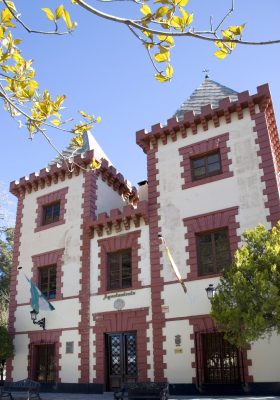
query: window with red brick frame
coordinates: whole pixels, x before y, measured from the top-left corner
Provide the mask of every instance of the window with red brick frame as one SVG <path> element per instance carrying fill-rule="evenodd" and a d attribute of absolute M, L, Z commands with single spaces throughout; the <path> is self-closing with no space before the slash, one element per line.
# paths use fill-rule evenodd
<path fill-rule="evenodd" d="M 100 256 L 99 273 L 100 286 L 98 290 L 98 294 L 104 294 L 109 291 L 124 290 L 135 289 L 141 287 L 138 276 L 139 274 L 138 263 L 140 259 L 138 255 L 138 251 L 140 247 L 138 240 L 141 234 L 139 230 L 122 235 L 115 236 L 108 238 L 99 240 L 98 243 L 100 249 L 99 256 Z M 110 258 L 114 258 L 116 275 L 115 273 L 110 279 L 110 272 L 107 267 L 110 267 Z M 125 263 L 124 267 L 117 263 L 122 263 L 122 256 L 119 258 L 118 254 L 124 255 Z M 111 278 L 114 278 L 113 288 L 111 285 Z M 129 263 L 131 265 L 129 273 L 128 269 Z M 126 274 L 123 276 L 122 272 Z M 127 284 L 131 282 L 131 284 Z"/>
<path fill-rule="evenodd" d="M 62 258 L 64 253 L 64 249 L 59 249 L 52 251 L 35 255 L 32 256 L 33 265 L 32 272 L 32 279 L 38 286 L 50 301 L 57 300 L 62 300 L 63 296 L 62 295 Z"/>
<path fill-rule="evenodd" d="M 239 224 L 236 219 L 238 212 L 238 207 L 232 207 L 227 209 L 219 210 L 210 213 L 198 215 L 186 218 L 183 221 L 187 231 L 185 237 L 188 242 L 186 249 L 188 253 L 187 265 L 189 266 L 190 270 L 187 276 L 187 280 L 192 280 L 205 278 L 208 276 L 219 275 L 222 263 L 226 269 L 229 265 L 234 253 L 237 249 L 240 238 L 237 234 L 237 229 L 239 228 Z M 199 238 L 204 238 L 209 245 L 207 250 L 214 264 L 210 265 L 201 265 L 201 260 L 198 243 Z M 219 247 L 219 255 L 217 255 L 217 250 Z"/>
<path fill-rule="evenodd" d="M 232 162 L 229 156 L 230 149 L 228 145 L 229 133 L 226 133 L 221 135 L 186 146 L 179 149 L 179 153 L 182 158 L 181 165 L 183 168 L 183 172 L 181 175 L 184 181 L 181 189 L 185 189 L 227 178 L 233 176 L 233 172 L 229 171 L 229 166 Z"/>
<path fill-rule="evenodd" d="M 68 191 L 68 187 L 61 189 L 44 195 L 37 198 L 36 223 L 36 227 L 34 231 L 36 232 L 51 228 L 65 223 L 66 201 L 67 203 L 66 195 Z"/>

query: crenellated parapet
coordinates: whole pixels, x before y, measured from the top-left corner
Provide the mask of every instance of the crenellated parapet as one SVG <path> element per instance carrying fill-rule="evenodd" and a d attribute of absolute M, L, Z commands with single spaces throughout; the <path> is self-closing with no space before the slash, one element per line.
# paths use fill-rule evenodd
<path fill-rule="evenodd" d="M 19 181 L 13 181 L 10 185 L 10 192 L 18 197 L 23 196 L 27 193 L 35 192 L 46 187 L 50 186 L 59 182 L 63 182 L 66 178 L 70 179 L 74 176 L 78 176 L 81 171 L 85 172 L 89 170 L 89 166 L 94 158 L 94 151 L 91 150 L 73 157 L 69 163 L 58 164 L 54 164 L 49 167 L 42 169 L 36 173 L 32 173 L 28 176 L 20 178 Z M 117 171 L 111 164 L 110 166 L 106 159 L 101 159 L 101 165 L 98 169 L 94 170 L 96 177 L 100 176 L 103 180 L 124 198 L 133 204 L 137 203 L 139 196 L 136 188 L 131 185 L 129 181 L 124 178 L 122 174 Z"/>
<path fill-rule="evenodd" d="M 117 192 L 121 195 L 131 203 L 135 204 L 139 200 L 139 196 L 137 190 L 128 180 L 111 165 L 109 165 L 108 159 L 102 159 L 100 167 L 96 171 L 96 175 L 101 177 L 101 179 L 105 182 Z"/>
<path fill-rule="evenodd" d="M 20 180 L 11 182 L 10 187 L 10 192 L 18 197 L 26 193 L 30 193 L 46 187 L 59 182 L 59 181 L 63 181 L 67 178 L 71 178 L 80 174 L 80 171 L 84 171 L 88 169 L 89 164 L 93 161 L 94 154 L 93 150 L 92 150 L 85 153 L 75 156 L 68 165 L 64 162 L 62 165 L 58 164 L 51 165 L 51 166 L 40 170 L 40 172 L 35 173 L 31 173 L 29 176 L 20 178 Z"/>
<path fill-rule="evenodd" d="M 176 116 L 168 120 L 166 124 L 161 124 L 159 123 L 152 126 L 150 132 L 148 132 L 144 129 L 136 132 L 136 141 L 146 154 L 151 147 L 156 147 L 159 140 L 164 146 L 170 137 L 171 141 L 176 141 L 178 137 L 184 138 L 188 136 L 188 134 L 195 135 L 198 131 L 198 126 L 202 127 L 203 131 L 208 131 L 210 120 L 216 128 L 220 126 L 220 119 L 223 118 L 227 124 L 231 123 L 233 113 L 237 114 L 238 119 L 242 119 L 245 109 L 249 110 L 251 117 L 255 115 L 256 111 L 256 105 L 258 105 L 261 111 L 264 111 L 271 102 L 271 97 L 268 84 L 257 87 L 257 93 L 254 95 L 250 95 L 248 91 L 245 91 L 237 94 L 237 101 L 231 101 L 229 97 L 220 100 L 218 108 L 212 108 L 210 104 L 201 107 L 201 114 L 196 114 L 191 111 L 185 112 L 183 118 L 179 120 Z"/>
<path fill-rule="evenodd" d="M 109 215 L 105 212 L 98 215 L 96 220 L 93 221 L 88 225 L 93 235 L 95 232 L 100 237 L 105 234 L 112 234 L 113 229 L 117 232 L 128 231 L 132 227 L 138 228 L 140 225 L 142 219 L 147 226 L 148 222 L 148 205 L 147 201 L 139 201 L 136 208 L 131 205 L 124 206 L 122 211 L 119 209 L 112 209 Z"/>

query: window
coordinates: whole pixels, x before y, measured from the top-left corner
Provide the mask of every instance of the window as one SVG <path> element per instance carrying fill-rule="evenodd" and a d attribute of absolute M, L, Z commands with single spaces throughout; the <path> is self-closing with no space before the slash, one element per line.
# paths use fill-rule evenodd
<path fill-rule="evenodd" d="M 220 155 L 219 151 L 215 152 L 191 159 L 192 180 L 197 180 L 211 176 L 219 174 L 222 172 L 221 168 L 221 164 Z"/>
<path fill-rule="evenodd" d="M 56 297 L 56 265 L 53 265 L 45 267 L 39 269 L 39 287 L 41 291 L 46 297 L 48 299 L 55 299 Z"/>
<path fill-rule="evenodd" d="M 228 267 L 230 263 L 230 250 L 228 236 L 228 230 L 226 229 L 205 233 L 199 234 L 196 235 L 197 239 L 198 266 L 198 275 L 206 275 L 214 273 L 219 273 L 223 269 Z"/>
<path fill-rule="evenodd" d="M 37 232 L 52 228 L 65 223 L 65 219 L 66 207 L 67 199 L 68 187 L 66 187 L 53 192 L 51 192 L 37 198 L 37 205 L 35 225 L 36 225 L 34 232 Z"/>
<path fill-rule="evenodd" d="M 36 346 L 36 366 L 35 377 L 37 381 L 42 382 L 55 382 L 55 346 L 54 344 L 47 344 L 43 345 Z"/>
<path fill-rule="evenodd" d="M 42 218 L 43 216 L 42 225 L 46 225 L 57 221 L 59 220 L 60 212 L 60 202 L 57 202 L 52 204 L 44 206 L 43 209 L 43 213 Z"/>
<path fill-rule="evenodd" d="M 108 283 L 107 290 L 119 289 L 123 289 L 128 288 L 132 286 L 131 259 L 131 249 L 126 249 L 128 250 L 124 250 L 112 253 L 107 254 L 108 279 Z"/>
<path fill-rule="evenodd" d="M 244 370 L 241 362 L 241 353 L 237 348 L 224 339 L 223 333 L 216 332 L 210 333 L 204 333 L 196 332 L 195 337 L 196 356 L 197 366 L 196 364 L 197 372 L 197 376 L 199 383 L 208 384 L 236 384 L 241 383 L 244 375 Z"/>

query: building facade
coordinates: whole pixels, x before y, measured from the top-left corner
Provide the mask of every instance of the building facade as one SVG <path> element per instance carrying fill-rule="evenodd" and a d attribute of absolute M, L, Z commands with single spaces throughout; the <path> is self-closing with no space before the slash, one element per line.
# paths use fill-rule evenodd
<path fill-rule="evenodd" d="M 142 182 L 137 190 L 119 173 L 88 135 L 86 152 L 76 155 L 70 168 L 55 163 L 35 174 L 11 183 L 11 191 L 18 199 L 11 291 L 9 330 L 14 335 L 15 357 L 8 362 L 7 378 L 16 380 L 28 377 L 40 381 L 47 390 L 98 392 L 116 390 L 127 381 L 168 381 L 173 394 L 224 393 L 229 389 L 249 393 L 258 393 L 262 390 L 279 393 L 280 337 L 276 335 L 239 350 L 230 345 L 217 330 L 209 315 L 210 305 L 204 288 L 218 283 L 220 270 L 230 265 L 234 252 L 241 243 L 242 232 L 261 223 L 269 230 L 280 218 L 279 192 L 280 148 L 270 91 L 267 85 L 260 86 L 253 96 L 247 92 L 237 93 L 207 78 L 165 125 L 154 125 L 150 132 L 138 131 L 135 139 L 147 156 L 147 181 Z M 30 292 L 24 274 L 32 279 L 56 308 L 52 312 L 40 312 L 38 318 L 45 318 L 46 326 L 42 329 L 30 320 Z M 187 287 L 186 294 L 175 276 L 159 236 L 165 239 Z M 87 168 L 93 157 L 101 159 L 101 167 L 95 171 Z"/>

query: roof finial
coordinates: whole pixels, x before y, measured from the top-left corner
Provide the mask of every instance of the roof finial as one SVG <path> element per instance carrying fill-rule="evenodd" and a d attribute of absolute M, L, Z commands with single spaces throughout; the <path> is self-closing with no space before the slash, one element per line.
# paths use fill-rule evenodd
<path fill-rule="evenodd" d="M 208 73 L 209 73 L 210 70 L 205 68 L 202 72 L 206 73 L 205 74 L 205 79 L 208 79 L 209 77 Z"/>

